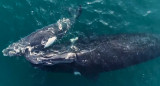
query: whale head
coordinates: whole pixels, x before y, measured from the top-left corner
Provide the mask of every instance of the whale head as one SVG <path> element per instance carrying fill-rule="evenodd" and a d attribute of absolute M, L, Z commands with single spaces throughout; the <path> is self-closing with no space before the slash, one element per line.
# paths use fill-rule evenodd
<path fill-rule="evenodd" d="M 2 51 L 3 55 L 6 56 L 11 56 L 9 57 L 16 56 L 20 56 L 24 55 L 26 48 L 27 44 L 28 46 L 27 42 L 25 42 L 22 40 L 19 41 L 14 43 L 10 45 Z"/>
<path fill-rule="evenodd" d="M 74 61 L 76 57 L 76 54 L 72 52 L 65 48 L 65 46 L 58 45 L 50 48 L 44 49 L 37 48 L 33 46 L 30 46 L 28 43 L 21 40 L 21 41 L 16 42 L 10 45 L 5 49 L 2 52 L 4 56 L 8 56 L 12 57 L 17 56 L 24 56 L 30 63 L 38 65 L 53 65 L 63 63 L 70 63 Z"/>

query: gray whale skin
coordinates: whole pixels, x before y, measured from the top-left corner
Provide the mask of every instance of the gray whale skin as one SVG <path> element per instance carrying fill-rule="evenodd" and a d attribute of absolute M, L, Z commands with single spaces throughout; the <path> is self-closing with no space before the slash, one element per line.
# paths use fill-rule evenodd
<path fill-rule="evenodd" d="M 36 47 L 28 40 L 32 39 L 27 37 L 26 38 L 18 42 L 11 45 L 7 48 L 3 50 L 4 55 L 9 56 L 25 56 L 27 60 L 33 64 L 33 65 L 42 69 L 44 69 L 57 72 L 71 72 L 78 71 L 84 75 L 91 74 L 97 74 L 101 72 L 109 71 L 127 67 L 136 64 L 155 58 L 159 56 L 160 56 L 160 35 L 154 34 L 121 34 L 119 35 L 115 35 L 105 36 L 98 39 L 92 40 L 91 41 L 87 43 L 79 41 L 74 45 L 79 50 L 73 51 L 75 50 L 71 49 L 66 45 L 56 44 L 48 48 L 40 47 Z M 25 41 L 29 41 L 30 42 L 27 46 L 25 42 Z M 43 39 L 36 39 L 34 40 L 40 41 Z M 41 44 L 37 44 L 36 46 L 42 46 Z M 29 51 L 28 47 L 32 47 Z M 9 52 L 15 52 L 14 54 Z M 18 48 L 16 48 L 17 46 L 18 44 Z"/>
<path fill-rule="evenodd" d="M 84 42 L 80 40 L 76 41 L 77 42 L 73 45 L 65 43 L 66 44 L 59 44 L 53 43 L 56 41 L 60 39 L 64 36 L 66 32 L 80 15 L 81 11 L 81 6 L 76 10 L 75 10 L 71 13 L 74 15 L 70 18 L 64 18 L 57 21 L 57 23 L 53 24 L 50 25 L 36 31 L 16 42 L 10 45 L 5 49 L 2 51 L 4 56 L 24 56 L 32 65 L 37 67 L 43 69 L 56 72 L 74 72 L 76 71 L 84 75 L 95 75 L 101 72 L 104 72 L 118 69 L 127 67 L 136 64 L 155 58 L 159 56 L 160 56 L 160 35 L 156 34 L 126 34 L 112 35 L 100 37 L 97 39 L 92 40 L 88 40 L 88 42 Z"/>

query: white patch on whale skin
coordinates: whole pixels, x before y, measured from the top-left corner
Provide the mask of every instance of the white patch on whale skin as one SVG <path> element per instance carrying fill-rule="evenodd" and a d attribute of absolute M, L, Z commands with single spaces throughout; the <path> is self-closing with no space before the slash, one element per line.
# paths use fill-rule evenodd
<path fill-rule="evenodd" d="M 5 52 L 5 50 L 2 51 L 2 52 L 4 56 L 8 56 Z"/>
<path fill-rule="evenodd" d="M 76 37 L 71 39 L 70 38 L 71 43 L 73 43 L 77 41 L 78 39 L 78 37 Z"/>
<path fill-rule="evenodd" d="M 10 45 L 5 49 L 2 51 L 3 55 L 6 56 L 13 56 L 17 55 L 21 53 L 24 53 L 26 48 L 25 49 L 25 45 L 22 44 L 24 43 L 20 43 L 16 42 L 17 43 L 14 43 Z M 22 40 L 22 42 L 23 42 L 23 41 Z M 26 42 L 26 44 L 27 44 L 27 43 Z"/>
<path fill-rule="evenodd" d="M 34 47 L 28 46 L 25 48 L 28 49 L 30 55 L 35 55 L 30 51 L 33 51 L 31 50 L 35 48 Z"/>
<path fill-rule="evenodd" d="M 17 53 L 13 51 L 9 51 L 9 55 L 13 55 Z M 6 55 L 4 54 L 4 56 L 8 56 Z"/>
<path fill-rule="evenodd" d="M 77 47 L 73 45 L 70 47 L 70 48 L 75 51 L 78 51 L 79 50 L 78 47 Z"/>
<path fill-rule="evenodd" d="M 108 23 L 103 20 L 100 20 L 98 21 L 107 26 L 108 25 L 110 25 Z"/>
<path fill-rule="evenodd" d="M 70 19 L 66 18 L 64 18 L 57 21 L 57 22 L 59 30 L 61 30 L 65 27 L 63 26 L 66 25 L 66 28 L 69 29 L 71 25 L 71 23 Z"/>
<path fill-rule="evenodd" d="M 63 26 L 62 28 L 62 23 L 59 21 L 57 22 L 59 30 L 62 30 Z"/>
<path fill-rule="evenodd" d="M 25 47 L 29 50 L 30 53 L 31 51 L 34 47 L 29 46 Z"/>
<path fill-rule="evenodd" d="M 44 47 L 45 48 L 46 48 L 52 45 L 57 38 L 58 37 L 53 36 L 55 37 L 49 38 Z"/>
<path fill-rule="evenodd" d="M 65 59 L 71 59 L 69 58 L 73 57 L 77 55 L 74 53 L 68 53 Z"/>

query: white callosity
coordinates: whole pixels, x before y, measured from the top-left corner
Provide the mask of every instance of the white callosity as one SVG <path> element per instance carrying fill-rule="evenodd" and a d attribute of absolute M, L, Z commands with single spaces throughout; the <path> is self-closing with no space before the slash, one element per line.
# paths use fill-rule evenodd
<path fill-rule="evenodd" d="M 78 37 L 77 37 L 70 39 L 71 43 L 75 43 L 78 39 Z"/>
<path fill-rule="evenodd" d="M 71 57 L 75 57 L 77 55 L 74 53 L 68 53 L 66 57 L 64 58 L 67 59 L 71 59 Z"/>
<path fill-rule="evenodd" d="M 66 18 L 65 18 L 58 20 L 57 23 L 59 30 L 63 30 L 64 27 L 68 29 L 70 28 L 71 24 L 71 23 L 70 19 Z"/>
<path fill-rule="evenodd" d="M 79 49 L 79 48 L 73 45 L 72 44 L 70 48 L 75 51 L 78 51 Z"/>
<path fill-rule="evenodd" d="M 73 44 L 69 47 L 73 50 L 76 51 L 80 50 L 75 46 L 74 47 L 74 43 L 78 40 L 78 37 L 76 37 L 71 39 L 70 38 L 70 42 Z"/>
<path fill-rule="evenodd" d="M 13 43 L 12 45 L 8 45 L 10 46 L 2 51 L 4 56 L 9 56 L 7 55 L 13 56 L 19 53 L 24 53 L 26 48 L 24 47 L 26 46 L 20 43 Z M 23 41 L 23 40 L 22 39 L 22 41 Z M 27 46 L 27 43 L 26 44 Z"/>

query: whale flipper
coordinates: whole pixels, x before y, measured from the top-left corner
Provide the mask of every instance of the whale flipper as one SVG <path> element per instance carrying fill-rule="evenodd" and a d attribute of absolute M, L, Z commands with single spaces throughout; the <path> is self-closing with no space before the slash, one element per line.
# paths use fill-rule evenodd
<path fill-rule="evenodd" d="M 82 8 L 80 4 L 79 7 L 77 9 L 69 8 L 68 11 L 69 9 L 69 13 L 74 19 L 78 19 L 82 12 Z"/>

